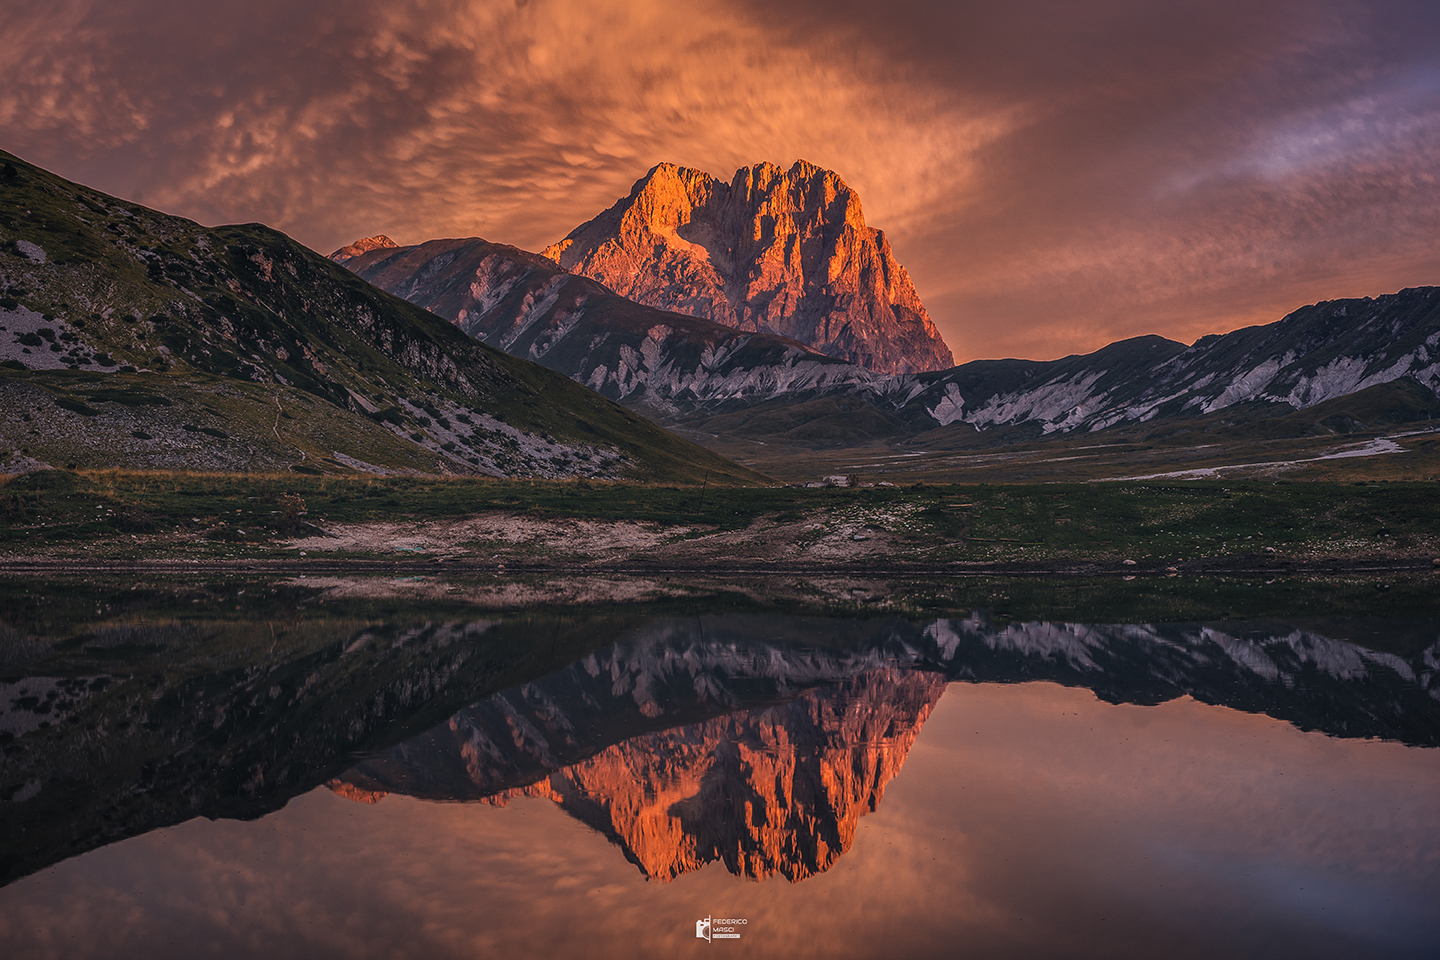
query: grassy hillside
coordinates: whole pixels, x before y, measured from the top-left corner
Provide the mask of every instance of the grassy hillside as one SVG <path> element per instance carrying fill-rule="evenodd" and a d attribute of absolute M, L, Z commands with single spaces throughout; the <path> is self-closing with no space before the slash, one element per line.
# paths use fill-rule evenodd
<path fill-rule="evenodd" d="M 15 467 L 31 462 L 98 467 L 411 472 L 703 482 L 707 476 L 739 483 L 763 482 L 763 478 L 676 437 L 557 374 L 484 346 L 425 311 L 377 289 L 276 231 L 256 224 L 210 229 L 72 184 L 0 151 L 0 383 L 11 413 L 0 420 L 0 453 Z"/>

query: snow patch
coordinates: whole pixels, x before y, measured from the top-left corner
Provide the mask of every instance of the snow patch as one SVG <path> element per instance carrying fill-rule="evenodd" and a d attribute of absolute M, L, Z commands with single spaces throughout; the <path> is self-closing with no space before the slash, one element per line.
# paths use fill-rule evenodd
<path fill-rule="evenodd" d="M 1238 665 L 1270 681 L 1278 679 L 1280 675 L 1280 668 L 1265 652 L 1259 645 L 1252 641 L 1234 638 L 1222 633 L 1207 628 L 1201 631 L 1202 637 L 1216 644 Z"/>
<path fill-rule="evenodd" d="M 551 323 L 532 343 L 528 351 L 529 358 L 537 361 L 547 353 L 573 329 L 583 318 L 583 311 L 577 310 L 559 313 Z"/>
<path fill-rule="evenodd" d="M 948 620 L 938 620 L 926 628 L 924 632 L 925 637 L 935 643 L 939 651 L 942 661 L 948 661 L 954 658 L 962 639 L 961 635 L 957 633 Z"/>
<path fill-rule="evenodd" d="M 1342 356 L 1316 370 L 1313 375 L 1300 377 L 1286 399 L 1292 406 L 1301 409 L 1354 392 L 1363 378 L 1367 364 L 1363 358 Z"/>
<path fill-rule="evenodd" d="M 18 738 L 46 726 L 56 726 L 73 714 L 83 701 L 89 698 L 100 686 L 96 681 L 108 681 L 108 675 L 67 678 L 36 676 L 9 682 L 0 682 L 0 731 Z"/>
<path fill-rule="evenodd" d="M 0 308 L 0 361 L 17 361 L 34 370 L 65 369 L 74 364 L 102 371 L 117 369 L 114 365 L 107 368 L 94 364 L 94 353 L 77 332 L 65 321 L 57 319 L 47 319 L 41 314 L 22 306 L 12 311 Z M 84 358 L 83 364 L 76 358 Z"/>
<path fill-rule="evenodd" d="M 392 472 L 386 468 L 372 464 L 338 451 L 333 451 L 332 456 L 336 461 L 354 470 L 383 476 L 388 475 Z"/>
<path fill-rule="evenodd" d="M 946 384 L 945 394 L 935 406 L 927 411 L 940 425 L 945 426 L 963 418 L 964 399 L 961 395 L 959 386 L 952 382 Z"/>
<path fill-rule="evenodd" d="M 1206 414 L 1252 398 L 1265 389 L 1278 373 L 1281 365 L 1279 360 L 1273 358 L 1263 362 L 1250 371 L 1238 377 L 1215 398 L 1202 408 Z"/>
<path fill-rule="evenodd" d="M 1092 388 L 1107 372 L 1102 370 L 1070 378 L 1065 378 L 1023 391 L 992 398 L 982 407 L 964 419 L 978 427 L 984 424 L 1003 425 L 1038 419 L 1045 423 L 1045 432 L 1072 429 L 1104 399 L 1092 397 Z"/>

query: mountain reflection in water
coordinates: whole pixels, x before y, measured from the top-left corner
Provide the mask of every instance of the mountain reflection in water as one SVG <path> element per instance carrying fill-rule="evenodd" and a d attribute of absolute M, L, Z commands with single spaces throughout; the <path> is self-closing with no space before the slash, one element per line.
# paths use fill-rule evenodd
<path fill-rule="evenodd" d="M 517 796 L 545 797 L 611 840 L 647 877 L 667 881 L 718 860 L 733 874 L 761 880 L 776 873 L 796 882 L 826 870 L 851 846 L 859 817 L 876 809 L 949 680 L 1012 682 L 1041 679 L 1091 688 L 1104 700 L 1154 704 L 1182 696 L 1269 715 L 1338 736 L 1385 737 L 1428 747 L 1440 742 L 1436 643 L 1411 661 L 1296 628 L 1275 626 L 994 624 L 982 617 L 917 624 L 897 621 L 833 624 L 826 621 L 757 616 L 656 621 L 637 635 L 574 665 L 461 710 L 440 726 L 360 763 L 329 785 L 339 794 L 368 803 L 394 792 L 429 800 L 506 802 Z M 832 649 L 822 643 L 838 625 L 849 637 Z"/>
<path fill-rule="evenodd" d="M 829 687 L 809 691 L 783 706 L 734 713 L 693 724 L 632 737 L 536 779 L 536 772 L 559 762 L 541 729 L 565 738 L 555 747 L 563 757 L 578 750 L 569 719 L 533 685 L 511 695 L 521 702 L 520 710 L 503 694 L 458 714 L 446 725 L 351 770 L 331 785 L 340 794 L 367 801 L 394 789 L 429 799 L 482 799 L 501 805 L 518 796 L 544 796 L 615 842 L 648 877 L 667 881 L 718 859 L 733 873 L 760 880 L 777 873 L 794 882 L 825 870 L 852 845 L 859 816 L 876 809 L 887 783 L 897 774 L 924 721 L 946 687 L 943 675 L 879 669 Z M 521 713 L 527 703 L 539 700 L 540 711 Z"/>
<path fill-rule="evenodd" d="M 0 689 L 0 952 L 10 958 L 187 955 L 294 957 L 675 956 L 695 947 L 694 921 L 705 916 L 749 918 L 740 952 L 750 956 L 973 957 L 1266 957 L 1281 955 L 1427 957 L 1440 939 L 1440 821 L 1433 804 L 1440 782 L 1440 621 L 1103 625 L 992 622 L 986 618 L 854 619 L 745 614 L 648 615 L 643 608 L 476 617 L 329 615 L 312 607 L 304 614 L 110 620 L 16 641 Z M 1389 652 L 1344 641 L 1337 636 L 1383 637 Z"/>

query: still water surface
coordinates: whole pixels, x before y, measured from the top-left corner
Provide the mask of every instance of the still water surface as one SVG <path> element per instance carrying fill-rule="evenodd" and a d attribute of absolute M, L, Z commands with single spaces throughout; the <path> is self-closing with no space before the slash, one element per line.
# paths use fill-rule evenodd
<path fill-rule="evenodd" d="M 1234 622 L 1148 625 L 994 624 L 984 617 L 856 620 L 752 614 L 634 615 L 625 617 L 348 624 L 279 663 L 256 663 L 233 637 L 187 677 L 116 679 L 96 693 L 52 696 L 54 724 L 10 740 L 5 783 L 27 776 L 10 797 L 4 848 L 12 881 L 0 889 L 0 941 L 5 956 L 391 956 L 1102 957 L 1429 957 L 1440 951 L 1440 645 L 1435 624 L 1394 624 L 1409 640 L 1382 652 L 1334 638 L 1356 625 Z M 57 718 L 93 709 L 129 710 L 143 764 L 112 754 L 87 768 L 88 784 L 44 779 L 86 724 Z M 563 630 L 591 640 L 516 668 L 517 650 Z M 150 719 L 116 691 L 144 680 Z M 50 731 L 49 758 L 15 752 Z M 11 701 L 7 730 L 34 725 Z M 696 938 L 697 922 L 710 918 L 712 940 Z M 71 646 L 99 655 L 105 638 Z M 163 624 L 146 641 L 165 649 Z"/>

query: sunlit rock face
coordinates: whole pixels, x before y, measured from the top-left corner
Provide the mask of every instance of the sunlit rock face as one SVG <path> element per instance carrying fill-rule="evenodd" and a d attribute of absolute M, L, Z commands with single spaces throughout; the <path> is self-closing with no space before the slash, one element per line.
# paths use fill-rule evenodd
<path fill-rule="evenodd" d="M 377 249 L 391 249 L 399 246 L 388 237 L 383 235 L 360 239 L 329 254 L 329 259 L 342 263 L 346 260 Z"/>
<path fill-rule="evenodd" d="M 355 802 L 370 805 L 380 802 L 387 794 L 383 791 L 370 791 L 361 789 L 338 779 L 333 779 L 325 785 L 338 795 Z"/>
<path fill-rule="evenodd" d="M 733 714 L 689 726 L 643 735 L 613 746 L 587 760 L 565 768 L 534 785 L 498 793 L 491 801 L 501 803 L 520 795 L 551 798 L 572 815 L 608 836 L 648 876 L 665 882 L 719 860 L 731 873 L 759 880 L 778 874 L 794 882 L 825 871 L 852 845 L 859 817 L 876 809 L 888 784 L 898 773 L 926 718 L 943 692 L 946 679 L 938 674 L 883 669 L 803 696 L 794 702 L 766 710 Z"/>
<path fill-rule="evenodd" d="M 825 353 L 882 373 L 899 374 L 949 368 L 954 358 L 927 314 L 905 269 L 896 261 L 883 232 L 866 226 L 858 195 L 835 174 L 799 160 L 787 171 L 766 162 L 739 170 L 729 185 L 697 170 L 661 163 L 635 184 L 630 195 L 543 252 L 567 270 L 592 277 L 626 298 L 662 309 L 703 317 L 737 329 L 788 336 Z"/>

